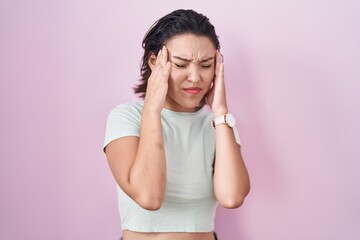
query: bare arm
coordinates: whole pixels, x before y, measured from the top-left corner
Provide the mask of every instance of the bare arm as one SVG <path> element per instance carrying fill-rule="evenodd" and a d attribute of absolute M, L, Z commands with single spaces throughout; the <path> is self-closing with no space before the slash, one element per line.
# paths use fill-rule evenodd
<path fill-rule="evenodd" d="M 215 196 L 222 206 L 228 208 L 236 208 L 241 206 L 250 189 L 250 183 L 248 173 L 242 157 L 240 147 L 235 140 L 233 129 L 224 124 L 216 126 L 216 155 L 214 175 L 214 186 Z"/>
<path fill-rule="evenodd" d="M 150 210 L 156 210 L 160 208 L 164 197 L 166 186 L 166 165 L 160 112 L 163 106 L 167 90 L 167 83 L 171 65 L 167 63 L 167 52 L 164 48 L 159 54 L 155 64 L 153 65 L 152 74 L 149 78 L 147 92 L 141 117 L 140 137 L 125 137 L 117 139 L 108 144 L 106 148 L 106 154 L 110 168 L 118 184 L 127 195 L 144 208 Z"/>
<path fill-rule="evenodd" d="M 160 208 L 164 196 L 165 188 L 166 171 L 164 150 L 162 138 L 162 133 L 159 114 L 144 109 L 142 114 L 141 129 L 141 137 L 126 137 L 117 139 L 108 144 L 106 148 L 106 154 L 110 168 L 117 182 L 124 192 L 141 206 L 146 209 L 153 210 Z"/>
<path fill-rule="evenodd" d="M 241 206 L 250 189 L 250 182 L 248 173 L 242 157 L 240 147 L 236 142 L 233 129 L 224 124 L 216 126 L 216 151 L 214 171 L 214 189 L 215 197 L 223 207 L 230 208 L 236 208 Z M 228 111 L 226 100 L 224 77 L 224 65 L 221 61 L 221 56 L 218 51 L 216 54 L 216 65 L 214 85 L 208 95 L 207 101 L 216 117 L 226 114 Z"/>

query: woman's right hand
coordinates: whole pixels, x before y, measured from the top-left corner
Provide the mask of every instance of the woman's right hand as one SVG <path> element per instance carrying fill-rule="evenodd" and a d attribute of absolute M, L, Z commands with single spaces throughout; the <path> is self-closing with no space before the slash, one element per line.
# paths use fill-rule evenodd
<path fill-rule="evenodd" d="M 168 82 L 170 74 L 171 66 L 170 62 L 168 60 L 168 50 L 164 45 L 156 57 L 156 59 L 150 59 L 149 62 L 152 72 L 148 80 L 146 94 L 144 101 L 144 105 L 152 109 L 156 110 L 161 111 L 164 106 L 165 101 L 168 90 Z M 155 58 L 155 56 L 151 56 L 150 58 Z M 152 62 L 155 60 L 155 63 Z"/>

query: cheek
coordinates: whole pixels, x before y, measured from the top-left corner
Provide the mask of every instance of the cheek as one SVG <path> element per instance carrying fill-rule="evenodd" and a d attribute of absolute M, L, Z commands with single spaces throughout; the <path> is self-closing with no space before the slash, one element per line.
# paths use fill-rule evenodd
<path fill-rule="evenodd" d="M 176 92 L 179 87 L 183 81 L 184 77 L 183 74 L 180 73 L 182 72 L 171 70 L 168 81 L 168 91 L 171 92 Z"/>
<path fill-rule="evenodd" d="M 176 83 L 177 82 L 181 82 L 185 77 L 186 79 L 186 74 L 185 76 L 184 71 L 179 71 L 175 69 L 171 69 L 171 70 L 169 78 L 169 83 L 172 82 Z"/>
<path fill-rule="evenodd" d="M 214 79 L 215 75 L 214 70 L 210 70 L 205 72 L 204 71 L 202 78 L 204 82 L 207 86 L 210 85 L 211 85 L 211 84 Z"/>
<path fill-rule="evenodd" d="M 210 71 L 210 73 L 206 74 L 203 79 L 206 90 L 206 93 L 210 90 L 213 84 L 214 76 L 215 78 L 214 71 Z"/>

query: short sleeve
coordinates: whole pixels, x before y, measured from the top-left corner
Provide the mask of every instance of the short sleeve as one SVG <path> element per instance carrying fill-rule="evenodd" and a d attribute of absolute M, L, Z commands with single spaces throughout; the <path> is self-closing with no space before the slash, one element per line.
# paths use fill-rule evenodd
<path fill-rule="evenodd" d="M 119 138 L 129 136 L 140 136 L 140 128 L 141 114 L 140 110 L 131 104 L 127 103 L 128 104 L 122 104 L 114 108 L 109 114 L 107 119 L 106 128 L 105 139 L 103 149 L 105 152 L 105 147 L 112 141 Z"/>
<path fill-rule="evenodd" d="M 239 130 L 235 127 L 233 127 L 234 134 L 236 142 L 240 145 L 241 145 L 241 142 L 240 137 L 238 131 Z"/>

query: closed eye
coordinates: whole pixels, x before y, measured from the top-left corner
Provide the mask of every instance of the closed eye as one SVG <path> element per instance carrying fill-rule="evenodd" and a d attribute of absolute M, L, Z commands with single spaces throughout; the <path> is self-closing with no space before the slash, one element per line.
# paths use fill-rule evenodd
<path fill-rule="evenodd" d="M 207 65 L 202 65 L 203 68 L 209 68 L 213 65 L 211 64 Z"/>
<path fill-rule="evenodd" d="M 174 63 L 175 66 L 179 68 L 185 68 L 186 66 L 187 65 L 178 64 Z"/>

